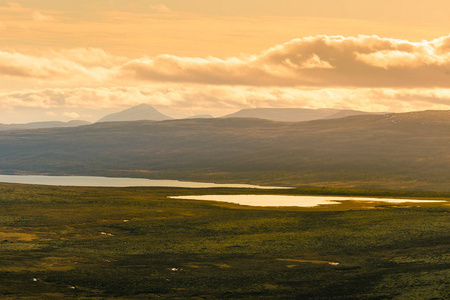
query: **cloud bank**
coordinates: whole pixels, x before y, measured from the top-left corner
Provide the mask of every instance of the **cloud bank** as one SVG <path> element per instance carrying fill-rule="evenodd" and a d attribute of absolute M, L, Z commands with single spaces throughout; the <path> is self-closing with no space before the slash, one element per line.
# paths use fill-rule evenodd
<path fill-rule="evenodd" d="M 192 115 L 202 113 L 211 113 L 217 116 L 235 111 L 242 108 L 267 107 L 342 108 L 371 111 L 407 111 L 423 109 L 450 109 L 450 89 L 400 89 L 378 88 L 349 89 L 341 88 L 307 89 L 270 87 L 260 88 L 241 86 L 237 87 L 206 85 L 154 85 L 152 86 L 130 87 L 92 88 L 49 89 L 0 93 L 0 110 L 7 110 L 15 107 L 42 108 L 49 110 L 66 108 L 71 109 L 80 108 L 100 111 L 105 108 L 122 108 L 147 103 L 163 109 L 186 115 Z"/>
<path fill-rule="evenodd" d="M 222 59 L 214 57 L 185 57 L 170 55 L 134 58 L 117 56 L 96 48 L 78 48 L 26 53 L 0 49 L 0 122 L 21 116 L 37 117 L 36 111 L 40 111 L 43 119 L 49 116 L 61 118 L 85 118 L 93 122 L 104 115 L 105 109 L 118 110 L 143 103 L 148 103 L 175 117 L 208 113 L 219 116 L 244 108 L 263 107 L 343 108 L 358 110 L 396 112 L 431 109 L 450 109 L 450 35 L 430 41 L 414 42 L 370 36 L 347 37 L 335 36 L 316 36 L 297 39 L 275 46 L 260 53 L 244 55 Z"/>
<path fill-rule="evenodd" d="M 404 40 L 382 38 L 375 36 L 344 37 L 323 35 L 298 39 L 275 46 L 261 53 L 223 59 L 212 57 L 182 57 L 171 55 L 161 55 L 153 57 L 125 58 L 107 54 L 102 49 L 75 49 L 49 53 L 41 56 L 0 50 L 0 77 L 11 77 L 38 80 L 52 86 L 52 81 L 75 80 L 82 85 L 83 81 L 91 87 L 93 80 L 100 86 L 106 86 L 119 82 L 125 82 L 130 85 L 159 82 L 174 83 L 189 83 L 211 85 L 225 85 L 285 87 L 382 88 L 450 88 L 450 35 L 433 40 L 415 43 Z"/>

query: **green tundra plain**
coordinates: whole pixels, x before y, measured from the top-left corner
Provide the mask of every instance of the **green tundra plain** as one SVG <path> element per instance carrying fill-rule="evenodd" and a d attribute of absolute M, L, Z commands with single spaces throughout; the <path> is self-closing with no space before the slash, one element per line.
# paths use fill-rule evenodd
<path fill-rule="evenodd" d="M 419 204 L 390 204 L 382 202 L 344 202 L 340 205 L 331 205 L 312 208 L 272 208 L 250 207 L 214 202 L 167 199 L 167 196 L 204 194 L 256 194 L 355 195 L 450 200 L 450 192 L 423 192 L 306 188 L 287 190 L 143 188 L 99 188 L 32 186 L 13 184 L 0 184 L 0 298 L 5 299 L 280 299 L 450 299 L 450 202 Z"/>

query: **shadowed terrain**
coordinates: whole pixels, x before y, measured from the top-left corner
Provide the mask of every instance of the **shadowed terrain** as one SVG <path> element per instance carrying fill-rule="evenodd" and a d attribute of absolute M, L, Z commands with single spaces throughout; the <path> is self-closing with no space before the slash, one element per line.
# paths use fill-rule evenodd
<path fill-rule="evenodd" d="M 124 122 L 101 123 L 82 127 L 0 132 L 0 169 L 2 173 L 19 173 L 23 172 L 61 174 L 101 175 L 205 180 L 301 186 L 305 185 L 401 189 L 450 190 L 450 111 L 426 111 L 398 114 L 350 116 L 345 118 L 292 123 L 243 118 Z"/>

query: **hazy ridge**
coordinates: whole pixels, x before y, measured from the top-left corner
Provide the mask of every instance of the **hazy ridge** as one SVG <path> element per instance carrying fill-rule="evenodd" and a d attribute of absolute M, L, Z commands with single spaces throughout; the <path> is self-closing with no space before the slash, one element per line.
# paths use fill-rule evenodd
<path fill-rule="evenodd" d="M 0 137 L 0 170 L 4 173 L 31 172 L 38 173 L 93 174 L 111 175 L 119 171 L 151 172 L 172 172 L 215 173 L 219 172 L 240 173 L 244 172 L 280 173 L 287 172 L 292 175 L 288 183 L 300 185 L 310 182 L 341 182 L 345 185 L 373 186 L 374 182 L 383 181 L 387 184 L 403 182 L 398 188 L 409 189 L 419 188 L 423 189 L 450 190 L 450 135 L 450 111 L 425 111 L 399 114 L 373 115 L 361 115 L 344 118 L 291 123 L 242 118 L 169 120 L 160 122 L 150 121 L 101 123 L 81 127 L 1 132 Z M 267 184 L 274 178 L 268 178 Z"/>
<path fill-rule="evenodd" d="M 74 127 L 86 125 L 91 124 L 90 122 L 79 120 L 71 120 L 73 121 L 64 122 L 56 121 L 38 122 L 34 122 L 23 124 L 0 124 L 0 131 L 12 130 L 33 129 L 47 128 L 68 127 Z"/>
<path fill-rule="evenodd" d="M 241 117 L 242 118 L 257 118 L 275 121 L 286 122 L 294 122 L 309 121 L 323 119 L 332 119 L 345 117 L 354 115 L 375 114 L 375 113 L 351 110 L 335 109 L 326 108 L 322 109 L 291 108 L 253 108 L 251 109 L 243 109 L 235 113 L 224 116 L 223 118 Z"/>

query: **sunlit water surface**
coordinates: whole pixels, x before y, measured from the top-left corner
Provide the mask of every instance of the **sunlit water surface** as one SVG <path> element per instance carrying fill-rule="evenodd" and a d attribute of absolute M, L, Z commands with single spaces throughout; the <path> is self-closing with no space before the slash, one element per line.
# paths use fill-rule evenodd
<path fill-rule="evenodd" d="M 445 202 L 447 201 L 435 200 L 420 200 L 406 199 L 384 198 L 352 197 L 319 196 L 294 196 L 272 195 L 198 195 L 194 196 L 171 196 L 168 198 L 175 199 L 197 200 L 210 201 L 214 201 L 231 203 L 249 206 L 274 207 L 314 207 L 320 205 L 342 204 L 340 201 L 356 201 L 377 202 L 398 203 L 396 204 L 405 203 L 426 203 Z"/>
<path fill-rule="evenodd" d="M 0 182 L 7 183 L 30 184 L 40 185 L 63 186 L 117 187 L 169 187 L 192 188 L 245 188 L 268 189 L 286 189 L 282 187 L 275 187 L 239 184 L 222 184 L 184 181 L 172 180 L 154 180 L 138 178 L 119 178 L 90 176 L 54 176 L 32 175 L 0 175 Z"/>

